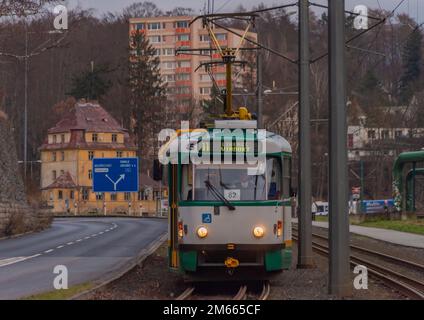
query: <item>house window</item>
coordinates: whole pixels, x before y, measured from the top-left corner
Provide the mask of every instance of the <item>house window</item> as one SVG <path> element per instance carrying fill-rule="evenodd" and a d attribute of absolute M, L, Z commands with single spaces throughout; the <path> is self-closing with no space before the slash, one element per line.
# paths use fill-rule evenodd
<path fill-rule="evenodd" d="M 176 23 L 176 28 L 188 28 L 189 26 L 189 22 L 187 21 L 179 21 L 177 22 Z"/>
<path fill-rule="evenodd" d="M 60 190 L 58 192 L 58 199 L 61 200 L 63 199 L 63 192 L 64 191 Z"/>
<path fill-rule="evenodd" d="M 64 175 L 65 173 L 65 171 L 63 170 L 61 170 L 61 175 Z"/>
<path fill-rule="evenodd" d="M 143 23 L 138 23 L 136 24 L 135 25 L 135 30 L 144 30 L 145 28 L 145 24 Z"/>
<path fill-rule="evenodd" d="M 227 40 L 227 35 L 225 34 L 216 34 L 217 41 L 218 40 Z"/>
<path fill-rule="evenodd" d="M 209 42 L 210 40 L 210 39 L 209 35 L 200 35 L 200 41 L 203 42 Z"/>
<path fill-rule="evenodd" d="M 189 61 L 179 61 L 177 64 L 178 67 L 181 68 L 186 68 L 191 67 L 191 62 Z"/>
<path fill-rule="evenodd" d="M 185 74 L 185 73 L 183 74 L 178 74 L 177 76 L 177 80 L 180 81 L 189 81 L 190 79 L 190 74 Z"/>
<path fill-rule="evenodd" d="M 125 201 L 130 201 L 131 199 L 131 193 L 127 192 L 126 193 L 125 191 L 124 196 Z"/>
<path fill-rule="evenodd" d="M 117 194 L 116 193 L 112 193 L 110 196 L 111 201 L 117 201 Z"/>
<path fill-rule="evenodd" d="M 103 200 L 104 198 L 104 193 L 96 193 L 96 200 Z"/>
<path fill-rule="evenodd" d="M 52 159 L 53 161 L 57 161 L 57 156 L 56 152 L 53 152 L 52 155 Z"/>
<path fill-rule="evenodd" d="M 117 141 L 117 134 L 112 134 L 112 142 L 116 143 Z"/>
<path fill-rule="evenodd" d="M 376 137 L 375 130 L 368 130 L 368 139 L 375 139 Z"/>
<path fill-rule="evenodd" d="M 138 194 L 138 201 L 140 201 L 145 200 L 144 191 L 139 191 Z"/>
<path fill-rule="evenodd" d="M 55 134 L 53 137 L 53 143 L 56 144 L 57 142 L 57 137 Z"/>
<path fill-rule="evenodd" d="M 94 151 L 89 151 L 88 154 L 88 159 L 91 160 L 94 158 Z"/>
<path fill-rule="evenodd" d="M 98 134 L 97 133 L 93 133 L 92 136 L 92 142 L 97 142 L 98 140 Z"/>
<path fill-rule="evenodd" d="M 175 75 L 171 74 L 172 75 L 164 75 L 163 77 L 163 81 L 166 82 L 174 82 L 175 80 Z"/>
<path fill-rule="evenodd" d="M 89 180 L 92 180 L 92 170 L 88 170 L 88 176 Z"/>
<path fill-rule="evenodd" d="M 71 190 L 70 193 L 70 199 L 75 199 L 75 195 L 73 190 Z"/>
<path fill-rule="evenodd" d="M 165 69 L 169 69 L 167 70 L 174 69 L 175 69 L 175 62 L 171 62 L 167 61 L 169 62 L 163 62 L 162 64 L 162 68 Z"/>
<path fill-rule="evenodd" d="M 402 137 L 402 130 L 396 130 L 395 133 L 395 137 L 398 138 Z"/>
<path fill-rule="evenodd" d="M 387 130 L 383 130 L 381 133 L 381 138 L 384 139 L 389 139 L 389 131 Z"/>
<path fill-rule="evenodd" d="M 83 188 L 82 193 L 82 199 L 86 201 L 89 200 L 89 190 L 87 188 Z"/>
<path fill-rule="evenodd" d="M 161 24 L 160 22 L 156 22 L 154 23 L 148 23 L 148 30 L 160 30 L 161 28 Z"/>
<path fill-rule="evenodd" d="M 52 172 L 52 178 L 54 182 L 57 178 L 57 172 L 58 171 L 54 170 Z"/>
<path fill-rule="evenodd" d="M 122 151 L 118 151 L 117 154 L 117 158 L 122 158 L 123 156 L 123 152 Z"/>
<path fill-rule="evenodd" d="M 149 42 L 152 43 L 160 43 L 161 41 L 161 36 L 157 35 L 158 36 L 150 36 L 149 38 Z"/>
<path fill-rule="evenodd" d="M 65 135 L 63 134 L 61 134 L 61 143 L 65 143 Z"/>
<path fill-rule="evenodd" d="M 63 150 L 61 153 L 61 161 L 65 161 L 65 153 Z"/>
<path fill-rule="evenodd" d="M 166 48 L 162 49 L 162 54 L 165 56 L 174 56 L 175 54 L 175 52 L 174 48 Z"/>
<path fill-rule="evenodd" d="M 207 74 L 204 74 L 200 75 L 200 81 L 204 82 L 205 81 L 211 81 L 211 77 Z"/>
<path fill-rule="evenodd" d="M 178 35 L 177 37 L 177 41 L 189 41 L 190 39 L 190 35 L 185 34 L 183 35 Z"/>
<path fill-rule="evenodd" d="M 211 92 L 211 88 L 209 87 L 203 87 L 201 88 L 200 89 L 200 94 L 207 95 L 205 94 L 210 94 Z"/>

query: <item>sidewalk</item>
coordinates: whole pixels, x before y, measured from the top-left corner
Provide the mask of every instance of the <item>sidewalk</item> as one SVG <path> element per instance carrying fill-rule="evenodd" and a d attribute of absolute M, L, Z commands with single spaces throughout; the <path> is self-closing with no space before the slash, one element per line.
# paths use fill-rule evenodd
<path fill-rule="evenodd" d="M 412 247 L 419 248 L 424 248 L 424 236 L 416 234 L 409 233 L 386 229 L 358 226 L 354 225 L 350 225 L 350 232 L 353 233 L 371 238 L 399 245 Z M 328 229 L 328 222 L 323 222 L 313 221 L 312 224 L 317 227 L 326 228 Z M 298 223 L 297 219 L 293 218 L 291 222 Z"/>

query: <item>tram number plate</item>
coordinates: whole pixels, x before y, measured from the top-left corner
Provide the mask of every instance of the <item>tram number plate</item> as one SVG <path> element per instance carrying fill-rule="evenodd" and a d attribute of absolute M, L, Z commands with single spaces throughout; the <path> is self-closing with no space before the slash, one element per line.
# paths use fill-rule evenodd
<path fill-rule="evenodd" d="M 232 201 L 239 201 L 240 199 L 240 190 L 238 189 L 225 189 L 224 192 L 224 196 L 227 200 Z"/>

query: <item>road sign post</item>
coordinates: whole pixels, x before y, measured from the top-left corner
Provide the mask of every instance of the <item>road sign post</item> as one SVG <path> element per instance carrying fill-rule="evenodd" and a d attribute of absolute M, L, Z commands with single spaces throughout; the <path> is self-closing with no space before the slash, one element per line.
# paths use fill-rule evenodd
<path fill-rule="evenodd" d="M 139 173 L 138 166 L 139 168 L 138 158 L 93 158 L 93 192 L 97 193 L 112 192 L 110 193 L 123 192 L 138 192 L 139 180 Z"/>

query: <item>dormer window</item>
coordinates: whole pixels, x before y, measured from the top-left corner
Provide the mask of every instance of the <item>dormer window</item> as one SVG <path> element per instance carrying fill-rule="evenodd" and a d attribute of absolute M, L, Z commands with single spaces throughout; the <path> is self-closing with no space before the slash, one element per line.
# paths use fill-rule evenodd
<path fill-rule="evenodd" d="M 53 143 L 56 144 L 57 142 L 57 136 L 55 135 L 53 135 Z"/>
<path fill-rule="evenodd" d="M 112 134 L 112 142 L 116 143 L 117 141 L 117 134 Z"/>
<path fill-rule="evenodd" d="M 65 143 L 65 135 L 63 134 L 61 134 L 61 143 Z"/>
<path fill-rule="evenodd" d="M 97 142 L 98 140 L 98 134 L 94 133 L 92 135 L 92 142 Z"/>

